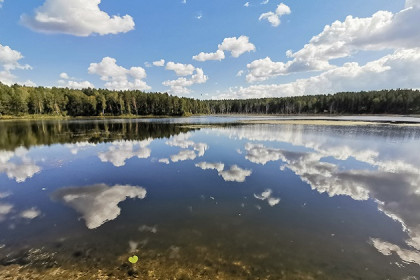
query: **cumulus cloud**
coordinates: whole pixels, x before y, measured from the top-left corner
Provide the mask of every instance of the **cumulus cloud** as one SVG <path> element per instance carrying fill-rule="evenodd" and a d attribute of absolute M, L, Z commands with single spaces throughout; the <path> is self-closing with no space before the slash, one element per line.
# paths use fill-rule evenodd
<path fill-rule="evenodd" d="M 90 74 L 95 74 L 100 76 L 101 80 L 105 81 L 105 87 L 109 89 L 118 90 L 143 90 L 143 91 L 151 89 L 151 88 L 144 80 L 147 76 L 145 69 L 141 67 L 132 67 L 128 69 L 118 65 L 117 66 L 116 59 L 109 57 L 104 57 L 100 63 L 91 63 L 88 69 Z"/>
<path fill-rule="evenodd" d="M 360 18 L 349 16 L 342 22 L 336 21 L 330 25 L 325 26 L 324 30 L 319 34 L 315 36 L 300 50 L 296 52 L 289 51 L 285 54 L 292 59 L 286 62 L 274 62 L 268 57 L 264 59 L 256 60 L 247 65 L 249 73 L 247 77 L 247 82 L 262 81 L 272 77 L 298 72 L 313 71 L 324 71 L 336 67 L 330 64 L 330 60 L 348 57 L 362 51 L 396 50 L 401 49 L 415 49 L 420 47 L 420 32 L 415 21 L 420 17 L 420 6 L 415 4 L 413 0 L 410 7 L 403 10 L 395 14 L 385 11 L 380 11 L 367 18 Z"/>
<path fill-rule="evenodd" d="M 219 162 L 220 163 L 211 163 L 205 162 L 202 162 L 195 164 L 195 166 L 201 168 L 203 170 L 218 170 L 216 171 L 220 172 L 224 170 L 224 164 Z"/>
<path fill-rule="evenodd" d="M 168 158 L 161 158 L 163 159 L 159 159 L 158 162 L 160 163 L 169 164 L 170 162 Z"/>
<path fill-rule="evenodd" d="M 247 1 L 244 5 L 244 7 L 249 7 L 250 5 L 249 1 L 248 3 Z"/>
<path fill-rule="evenodd" d="M 410 249 L 406 249 L 402 248 L 399 246 L 376 238 L 372 238 L 371 241 L 372 245 L 381 253 L 386 256 L 389 256 L 393 254 L 391 253 L 396 253 L 404 262 L 409 263 L 415 263 L 420 265 L 420 252 L 416 250 Z"/>
<path fill-rule="evenodd" d="M 23 65 L 18 62 L 23 59 L 23 55 L 18 51 L 12 49 L 8 46 L 4 46 L 0 44 L 0 82 L 5 84 L 10 85 L 16 82 L 16 76 L 10 72 L 17 69 L 23 69 L 25 70 L 32 69 L 29 64 Z"/>
<path fill-rule="evenodd" d="M 181 150 L 178 154 L 172 155 L 170 157 L 173 163 L 174 162 L 190 160 L 194 160 L 197 156 L 195 152 L 196 151 L 190 150 Z"/>
<path fill-rule="evenodd" d="M 166 60 L 162 59 L 158 61 L 154 61 L 152 64 L 157 67 L 163 67 L 165 65 L 165 61 Z"/>
<path fill-rule="evenodd" d="M 117 206 L 120 202 L 124 201 L 128 198 L 134 198 L 145 199 L 147 192 L 143 187 L 126 185 L 117 185 L 110 187 L 104 184 L 98 184 L 84 187 L 76 187 L 59 189 L 52 194 L 52 199 L 60 201 L 76 210 L 76 211 L 80 213 L 85 221 L 87 228 L 94 229 L 99 227 L 109 221 L 116 219 L 120 215 L 121 209 Z"/>
<path fill-rule="evenodd" d="M 260 194 L 254 194 L 254 196 L 255 198 L 263 201 L 267 200 L 268 204 L 272 207 L 276 205 L 280 202 L 281 199 L 272 196 L 272 190 L 270 189 L 268 189 L 266 190 Z"/>
<path fill-rule="evenodd" d="M 231 88 L 226 92 L 214 98 L 220 99 L 277 97 L 307 95 L 331 93 L 345 91 L 378 90 L 385 88 L 420 88 L 420 73 L 414 70 L 420 68 L 420 48 L 414 49 L 398 49 L 393 53 L 385 56 L 377 60 L 369 62 L 364 65 L 360 65 L 356 62 L 346 63 L 343 66 L 334 68 L 312 77 L 304 79 L 299 79 L 293 82 L 281 84 L 255 85 L 247 87 L 241 87 Z M 261 72 L 261 76 L 265 76 Z"/>
<path fill-rule="evenodd" d="M 150 138 L 149 140 L 137 141 L 117 141 L 113 142 L 106 152 L 101 152 L 97 155 L 102 162 L 108 162 L 112 163 L 116 167 L 120 167 L 124 166 L 127 160 L 136 157 L 140 159 L 144 159 L 149 158 L 151 154 L 151 150 L 147 147 L 152 141 Z"/>
<path fill-rule="evenodd" d="M 22 218 L 30 220 L 34 219 L 41 215 L 41 211 L 34 207 L 29 209 L 28 209 L 21 212 L 19 215 Z"/>
<path fill-rule="evenodd" d="M 197 143 L 189 139 L 192 135 L 189 133 L 185 133 L 183 134 L 175 135 L 166 142 L 167 146 L 179 147 L 183 149 L 177 154 L 170 156 L 172 162 L 175 162 L 195 159 L 198 155 L 198 157 L 204 156 L 205 152 L 208 148 L 208 145 L 204 143 Z M 191 148 L 194 150 L 187 150 L 187 148 Z"/>
<path fill-rule="evenodd" d="M 176 63 L 172 62 L 168 62 L 166 66 L 166 70 L 170 70 L 175 72 L 177 76 L 185 76 L 192 75 L 195 69 L 195 68 L 193 65 L 189 64 Z"/>
<path fill-rule="evenodd" d="M 225 51 L 231 52 L 232 57 L 236 58 L 243 54 L 247 52 L 255 51 L 255 46 L 249 41 L 249 37 L 243 35 L 238 38 L 234 37 L 229 38 L 225 38 L 222 43 L 218 45 L 218 50 L 213 53 L 208 53 L 202 52 L 195 56 L 193 56 L 193 59 L 199 61 L 216 60 L 220 61 L 225 59 Z"/>
<path fill-rule="evenodd" d="M 168 62 L 166 68 L 168 70 L 172 70 L 179 76 L 186 76 L 190 75 L 192 76 L 188 79 L 184 77 L 180 77 L 175 80 L 168 80 L 163 82 L 162 85 L 170 87 L 170 91 L 175 94 L 187 94 L 191 92 L 190 87 L 195 84 L 202 84 L 207 82 L 208 78 L 204 73 L 201 68 L 196 68 L 190 64 L 184 64 L 178 63 Z"/>
<path fill-rule="evenodd" d="M 200 157 L 204 155 L 205 151 L 208 149 L 208 145 L 204 143 L 197 143 L 189 139 L 192 135 L 189 133 L 185 133 L 183 134 L 175 135 L 165 143 L 170 146 L 172 146 L 179 147 L 185 149 L 191 147 L 197 152 Z"/>
<path fill-rule="evenodd" d="M 291 14 L 291 9 L 286 5 L 282 3 L 280 3 L 276 9 L 276 11 L 274 12 L 269 12 L 261 14 L 259 18 L 260 21 L 264 19 L 268 20 L 271 24 L 274 28 L 275 27 L 279 26 L 281 22 L 280 19 L 283 15 L 286 15 Z M 269 2 L 267 0 L 262 3 L 263 4 L 265 4 Z"/>
<path fill-rule="evenodd" d="M 222 163 L 217 163 L 201 162 L 194 165 L 197 167 L 202 169 L 203 170 L 214 170 L 218 171 L 218 175 L 220 176 L 226 181 L 244 182 L 246 178 L 252 174 L 251 170 L 242 169 L 236 165 L 231 166 L 229 170 L 224 170 L 225 165 Z"/>
<path fill-rule="evenodd" d="M 37 173 L 41 171 L 41 169 L 27 154 L 28 150 L 24 148 L 19 148 L 14 152 L 0 151 L 0 173 L 5 173 L 9 179 L 14 179 L 17 183 L 22 183 L 33 176 Z"/>
<path fill-rule="evenodd" d="M 220 61 L 224 59 L 225 59 L 225 55 L 223 51 L 222 50 L 218 50 L 214 53 L 208 53 L 202 52 L 195 56 L 193 56 L 193 59 L 199 61 L 204 61 L 215 60 Z"/>
<path fill-rule="evenodd" d="M 27 15 L 25 14 L 21 16 L 21 22 L 26 26 L 35 31 L 47 33 L 61 33 L 79 36 L 88 36 L 94 33 L 101 35 L 123 33 L 133 30 L 135 25 L 132 17 L 128 15 L 122 16 L 111 16 L 98 8 L 102 0 L 46 0 L 43 5 L 39 7 L 34 11 L 34 15 Z"/>
<path fill-rule="evenodd" d="M 1 223 L 4 219 L 5 221 L 6 216 L 11 213 L 14 207 L 12 204 L 8 203 L 4 203 L 0 202 L 0 221 Z"/>
<path fill-rule="evenodd" d="M 64 87 L 74 89 L 94 88 L 94 85 L 88 81 L 75 81 L 75 78 L 69 76 L 67 73 L 64 72 L 60 74 L 60 78 L 61 78 L 58 82 L 58 84 L 62 87 Z"/>
<path fill-rule="evenodd" d="M 219 172 L 219 174 L 225 181 L 244 182 L 245 182 L 246 177 L 250 176 L 252 173 L 252 171 L 251 170 L 243 169 L 237 166 L 238 165 L 232 165 L 229 170 L 226 170 Z"/>

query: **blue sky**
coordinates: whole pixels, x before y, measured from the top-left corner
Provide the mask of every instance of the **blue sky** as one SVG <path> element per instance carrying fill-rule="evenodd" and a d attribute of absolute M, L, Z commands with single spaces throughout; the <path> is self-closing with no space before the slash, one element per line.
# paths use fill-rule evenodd
<path fill-rule="evenodd" d="M 349 90 L 364 90 L 388 88 L 420 88 L 420 49 L 420 0 L 321 1 L 297 0 L 273 1 L 205 0 L 141 0 L 71 0 L 0 0 L 0 81 L 7 84 L 18 83 L 30 85 L 80 87 L 89 86 L 114 89 L 138 89 L 148 91 L 168 92 L 174 95 L 202 98 L 251 98 L 326 93 Z"/>

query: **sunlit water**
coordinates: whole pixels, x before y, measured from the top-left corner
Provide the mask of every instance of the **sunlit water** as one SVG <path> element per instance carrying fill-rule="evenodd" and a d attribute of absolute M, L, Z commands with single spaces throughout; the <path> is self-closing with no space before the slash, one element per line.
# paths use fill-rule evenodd
<path fill-rule="evenodd" d="M 387 125 L 351 126 L 269 125 L 221 124 L 239 119 L 199 119 L 190 119 L 196 123 L 218 123 L 204 126 L 188 125 L 186 119 L 162 120 L 51 121 L 45 122 L 0 122 L 0 279 L 12 279 L 20 275 L 25 279 L 42 275 L 39 279 L 75 278 L 84 276 L 88 279 L 126 279 L 132 277 L 147 279 L 420 279 L 420 128 Z M 127 258 L 134 255 L 139 257 L 138 263 L 130 264 Z"/>

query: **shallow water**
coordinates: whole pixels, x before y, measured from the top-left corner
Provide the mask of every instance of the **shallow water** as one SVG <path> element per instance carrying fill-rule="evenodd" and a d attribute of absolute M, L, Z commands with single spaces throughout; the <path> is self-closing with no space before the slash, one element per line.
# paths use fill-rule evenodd
<path fill-rule="evenodd" d="M 21 276 L 25 279 L 54 279 L 66 277 L 70 279 L 124 279 L 137 277 L 144 279 L 420 279 L 420 128 L 388 125 L 336 126 L 237 124 L 238 118 L 197 118 L 189 122 L 211 124 L 204 126 L 186 126 L 186 119 L 13 122 L 0 122 L 0 280 Z M 130 264 L 127 258 L 133 255 L 140 257 L 138 263 Z"/>

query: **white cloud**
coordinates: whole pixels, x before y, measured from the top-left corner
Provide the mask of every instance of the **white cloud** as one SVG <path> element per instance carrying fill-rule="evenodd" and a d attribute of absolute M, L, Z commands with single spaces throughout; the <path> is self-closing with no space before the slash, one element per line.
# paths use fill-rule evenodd
<path fill-rule="evenodd" d="M 255 46 L 249 42 L 249 37 L 243 35 L 238 38 L 234 37 L 229 38 L 225 38 L 222 43 L 218 45 L 218 50 L 214 53 L 206 53 L 202 52 L 199 54 L 193 57 L 193 59 L 198 61 L 217 60 L 222 61 L 225 57 L 224 51 L 230 51 L 232 56 L 236 58 L 243 54 L 243 53 L 248 52 L 255 51 Z"/>
<path fill-rule="evenodd" d="M 280 198 L 276 198 L 272 196 L 272 190 L 270 189 L 268 189 L 266 190 L 260 194 L 254 194 L 255 199 L 264 200 L 262 201 L 267 200 L 268 204 L 272 207 L 276 205 L 280 202 Z"/>
<path fill-rule="evenodd" d="M 4 193 L 0 193 L 0 199 L 3 199 L 8 197 L 12 194 L 9 192 L 2 192 Z"/>
<path fill-rule="evenodd" d="M 225 38 L 218 48 L 223 51 L 227 51 L 231 52 L 231 55 L 236 58 L 243 54 L 243 53 L 248 52 L 255 51 L 255 46 L 251 43 L 249 41 L 249 37 L 243 35 L 238 38 L 234 37 L 229 38 Z"/>
<path fill-rule="evenodd" d="M 384 255 L 388 256 L 392 255 L 393 252 L 397 254 L 404 262 L 411 263 L 415 263 L 420 265 L 420 252 L 416 250 L 410 249 L 404 249 L 399 246 L 376 238 L 372 238 L 371 240 L 372 244 L 378 251 Z"/>
<path fill-rule="evenodd" d="M 34 219 L 39 216 L 41 215 L 41 211 L 34 207 L 29 209 L 28 209 L 21 212 L 19 215 L 22 218 L 30 220 Z"/>
<path fill-rule="evenodd" d="M 190 150 L 181 150 L 178 154 L 174 155 L 171 155 L 170 157 L 173 163 L 174 162 L 190 160 L 194 160 L 197 156 L 195 152 L 196 151 Z"/>
<path fill-rule="evenodd" d="M 276 9 L 276 11 L 274 12 L 269 11 L 271 12 L 264 13 L 260 15 L 259 20 L 266 19 L 270 22 L 273 27 L 275 27 L 279 26 L 281 22 L 280 19 L 283 15 L 287 15 L 291 13 L 291 12 L 290 8 L 286 5 L 282 3 L 280 3 Z M 269 2 L 267 0 L 260 4 L 265 4 Z"/>
<path fill-rule="evenodd" d="M 61 81 L 60 79 L 57 83 L 61 86 L 59 87 L 65 87 L 73 89 L 79 89 L 90 88 L 94 88 L 94 85 L 88 81 L 75 81 L 75 78 L 69 76 L 67 73 L 64 72 L 60 74 Z"/>
<path fill-rule="evenodd" d="M 12 211 L 13 207 L 14 206 L 8 203 L 0 203 L 0 219 L 3 215 L 4 216 L 8 214 Z"/>
<path fill-rule="evenodd" d="M 244 5 L 244 7 L 249 7 L 250 3 L 248 2 L 247 1 Z"/>
<path fill-rule="evenodd" d="M 59 75 L 61 79 L 65 79 L 66 80 L 70 79 L 70 78 L 67 73 L 64 72 Z"/>
<path fill-rule="evenodd" d="M 176 63 L 172 62 L 168 62 L 166 66 L 166 70 L 171 70 L 175 72 L 177 76 L 187 76 L 192 75 L 195 69 L 195 68 L 193 65 L 189 64 Z"/>
<path fill-rule="evenodd" d="M 0 7 L 1 9 L 4 2 L 4 0 L 0 0 Z"/>
<path fill-rule="evenodd" d="M 204 143 L 196 143 L 189 139 L 192 135 L 189 133 L 185 133 L 183 134 L 175 135 L 165 143 L 169 146 L 173 146 L 183 148 L 179 153 L 170 157 L 173 162 L 189 160 L 194 160 L 197 156 L 199 157 L 203 156 L 205 152 L 208 148 L 208 145 Z M 191 147 L 194 150 L 184 150 Z"/>
<path fill-rule="evenodd" d="M 152 151 L 147 147 L 152 141 L 150 138 L 149 140 L 137 141 L 117 141 L 113 142 L 106 152 L 101 152 L 97 155 L 102 162 L 108 162 L 112 163 L 116 167 L 121 167 L 125 165 L 126 160 L 136 157 L 140 159 L 146 159 L 150 157 Z"/>
<path fill-rule="evenodd" d="M 245 182 L 246 177 L 250 176 L 252 173 L 252 171 L 251 170 L 243 169 L 237 166 L 238 165 L 234 165 L 228 170 L 227 170 L 219 172 L 219 174 L 225 181 L 244 182 Z"/>
<path fill-rule="evenodd" d="M 226 181 L 244 182 L 246 178 L 252 174 L 251 170 L 242 169 L 236 165 L 230 166 L 232 167 L 228 170 L 224 170 L 225 165 L 222 163 L 217 163 L 201 162 L 194 165 L 197 167 L 202 169 L 203 170 L 214 170 L 218 171 L 218 175 L 220 176 Z"/>
<path fill-rule="evenodd" d="M 191 147 L 196 151 L 198 152 L 198 156 L 203 156 L 205 152 L 208 148 L 208 145 L 204 143 L 196 143 L 188 138 L 192 137 L 190 133 L 184 133 L 182 134 L 176 135 L 174 136 L 166 142 L 167 145 L 172 146 L 179 147 L 185 149 Z"/>
<path fill-rule="evenodd" d="M 109 57 L 104 57 L 100 63 L 91 63 L 88 69 L 89 73 L 99 75 L 104 82 L 106 80 L 105 87 L 109 89 L 120 90 L 148 90 L 152 88 L 146 84 L 146 82 L 142 80 L 145 79 L 147 75 L 145 69 L 141 67 L 131 67 L 130 70 L 116 64 L 116 59 Z"/>
<path fill-rule="evenodd" d="M 163 159 L 159 159 L 158 162 L 160 163 L 169 164 L 170 163 L 168 158 L 161 158 Z"/>
<path fill-rule="evenodd" d="M 157 67 L 163 67 L 165 65 L 165 61 L 166 60 L 162 59 L 158 61 L 154 61 L 152 64 Z"/>
<path fill-rule="evenodd" d="M 6 173 L 9 179 L 13 179 L 19 183 L 25 182 L 29 178 L 30 178 L 37 173 L 41 171 L 41 168 L 38 166 L 27 156 L 28 150 L 24 148 L 19 148 L 12 152 L 0 151 L 0 173 Z"/>
<path fill-rule="evenodd" d="M 370 17 L 366 18 L 360 18 L 349 16 L 342 22 L 336 21 L 330 25 L 325 26 L 324 30 L 319 34 L 315 36 L 300 50 L 294 53 L 289 50 L 287 56 L 294 59 L 284 62 L 272 62 L 269 57 L 251 62 L 248 66 L 249 73 L 247 77 L 248 82 L 258 81 L 262 81 L 272 77 L 298 72 L 311 71 L 324 71 L 336 67 L 330 64 L 330 60 L 348 57 L 362 51 L 396 50 L 401 49 L 414 49 L 420 47 L 420 31 L 416 23 L 418 18 L 420 18 L 420 4 L 403 10 L 395 14 L 385 11 L 379 11 Z"/>
<path fill-rule="evenodd" d="M 243 75 L 244 71 L 243 70 L 239 70 L 241 71 L 238 71 L 236 75 L 237 77 L 241 77 Z"/>
<path fill-rule="evenodd" d="M 224 164 L 219 162 L 220 163 L 211 163 L 205 162 L 202 162 L 198 163 L 194 166 L 201 168 L 203 170 L 218 170 L 216 171 L 220 172 L 224 170 Z"/>
<path fill-rule="evenodd" d="M 268 4 L 270 0 L 264 0 L 259 4 L 264 5 Z"/>
<path fill-rule="evenodd" d="M 25 70 L 32 69 L 30 65 L 26 64 L 27 65 L 22 65 L 18 62 L 23 59 L 23 55 L 18 51 L 12 49 L 8 46 L 4 46 L 0 44 L 0 82 L 5 84 L 10 85 L 16 82 L 16 76 L 11 73 L 12 70 L 19 69 L 23 69 Z"/>
<path fill-rule="evenodd" d="M 420 73 L 414 69 L 419 69 L 420 65 L 420 48 L 414 49 L 398 49 L 393 53 L 385 56 L 377 60 L 361 65 L 357 63 L 346 63 L 341 67 L 334 68 L 312 77 L 304 79 L 299 79 L 291 83 L 262 85 L 254 85 L 247 87 L 231 88 L 229 91 L 215 97 L 219 99 L 246 98 L 279 97 L 304 95 L 323 94 L 344 91 L 379 90 L 385 88 L 420 88 Z"/>
<path fill-rule="evenodd" d="M 204 61 L 215 60 L 220 61 L 224 59 L 225 59 L 225 55 L 223 51 L 222 50 L 218 50 L 214 53 L 206 53 L 202 52 L 195 56 L 193 56 L 193 58 L 194 60 L 203 62 Z"/>
<path fill-rule="evenodd" d="M 168 62 L 166 68 L 168 70 L 173 70 L 178 76 L 182 76 L 191 75 L 190 80 L 184 77 L 180 77 L 175 80 L 168 80 L 163 82 L 162 85 L 170 87 L 170 92 L 177 94 L 187 94 L 192 91 L 187 87 L 189 87 L 195 84 L 200 84 L 205 83 L 208 79 L 201 68 L 196 68 L 190 64 L 184 64 L 178 63 Z"/>
<path fill-rule="evenodd" d="M 143 187 L 126 185 L 117 185 L 110 187 L 104 184 L 99 184 L 91 186 L 59 189 L 53 193 L 52 198 L 61 201 L 73 208 L 82 215 L 87 227 L 90 229 L 98 228 L 106 222 L 116 219 L 121 214 L 121 209 L 117 206 L 120 202 L 124 201 L 128 198 L 134 198 L 145 199 L 147 192 Z"/>
<path fill-rule="evenodd" d="M 98 8 L 102 0 L 46 0 L 43 5 L 36 9 L 33 16 L 25 15 L 21 15 L 21 22 L 28 27 L 35 31 L 47 33 L 61 33 L 79 36 L 88 36 L 94 33 L 102 35 L 111 34 L 124 33 L 133 30 L 135 25 L 132 17 L 128 15 L 122 16 L 111 16 Z"/>

